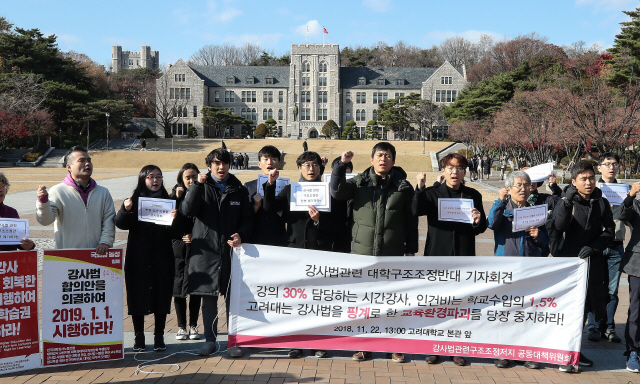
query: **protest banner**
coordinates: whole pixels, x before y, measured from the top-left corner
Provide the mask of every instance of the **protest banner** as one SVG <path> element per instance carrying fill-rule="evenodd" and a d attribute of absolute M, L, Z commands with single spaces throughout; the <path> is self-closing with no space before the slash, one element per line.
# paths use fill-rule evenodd
<path fill-rule="evenodd" d="M 14 252 L 0 252 L 0 276 L 2 280 L 2 291 L 0 295 L 0 374 L 3 374 L 40 367 L 41 364 L 39 338 L 37 288 L 37 251 L 16 251 Z"/>
<path fill-rule="evenodd" d="M 123 281 L 122 277 L 123 257 L 123 249 L 109 249 L 105 255 L 98 255 L 94 249 L 71 250 L 45 250 L 43 267 L 42 330 L 44 366 L 70 364 L 119 359 L 123 359 Z"/>
<path fill-rule="evenodd" d="M 531 182 L 540 182 L 548 179 L 549 175 L 553 174 L 553 163 L 546 163 L 527 169 L 525 172 L 530 176 Z"/>
<path fill-rule="evenodd" d="M 330 183 L 331 177 L 331 173 L 325 173 L 323 176 L 323 182 Z M 346 180 L 349 180 L 359 174 L 356 173 L 346 173 Z"/>
<path fill-rule="evenodd" d="M 312 205 L 319 211 L 330 212 L 331 209 L 330 200 L 329 184 L 322 182 L 295 182 L 291 184 L 290 205 L 290 211 L 309 211 L 308 205 Z"/>
<path fill-rule="evenodd" d="M 20 245 L 23 238 L 29 238 L 29 224 L 28 220 L 24 219 L 18 219 L 0 218 L 0 244 L 13 245 Z"/>
<path fill-rule="evenodd" d="M 548 207 L 546 203 L 541 205 L 533 206 L 529 207 L 517 208 L 513 210 L 512 232 L 516 232 L 524 230 L 529 227 L 539 227 L 545 224 L 548 213 Z"/>
<path fill-rule="evenodd" d="M 472 199 L 441 198 L 440 198 L 438 200 L 438 220 L 442 221 L 446 221 L 466 223 L 473 223 L 472 213 L 471 210 L 475 207 Z"/>
<path fill-rule="evenodd" d="M 578 363 L 580 353 L 586 285 L 587 261 L 576 258 L 469 257 L 378 257 L 317 251 L 245 244 L 234 249 L 230 297 L 229 346 L 393 352 L 525 360 L 564 365 Z"/>
<path fill-rule="evenodd" d="M 629 192 L 629 185 L 622 183 L 599 183 L 598 186 L 602 192 L 604 197 L 608 200 L 611 205 L 621 205 Z"/>
<path fill-rule="evenodd" d="M 138 221 L 149 222 L 161 225 L 171 225 L 173 221 L 173 217 L 171 216 L 171 212 L 176 206 L 176 201 L 169 199 L 163 199 L 139 197 L 138 204 Z"/>
<path fill-rule="evenodd" d="M 263 184 L 268 181 L 268 175 L 259 174 L 257 180 L 257 192 L 260 196 L 264 197 Z M 276 189 L 275 194 L 277 197 L 284 187 L 290 183 L 290 178 L 280 178 L 280 177 L 276 179 Z"/>

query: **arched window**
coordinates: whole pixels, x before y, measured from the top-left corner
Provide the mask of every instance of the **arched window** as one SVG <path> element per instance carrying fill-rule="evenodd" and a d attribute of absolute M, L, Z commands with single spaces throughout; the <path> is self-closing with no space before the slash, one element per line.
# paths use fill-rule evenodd
<path fill-rule="evenodd" d="M 244 119 L 246 119 L 246 110 L 247 109 L 243 108 L 241 110 L 241 117 Z"/>
<path fill-rule="evenodd" d="M 183 112 L 183 117 L 187 117 L 188 116 L 188 112 L 186 107 L 184 107 Z"/>
<path fill-rule="evenodd" d="M 377 110 L 373 110 L 373 120 L 377 120 Z"/>
<path fill-rule="evenodd" d="M 230 111 L 233 113 L 235 113 L 235 109 L 234 108 L 230 108 Z"/>
<path fill-rule="evenodd" d="M 302 72 L 310 72 L 310 63 L 306 61 L 302 63 Z"/>
<path fill-rule="evenodd" d="M 347 123 L 349 121 L 351 121 L 351 114 L 350 110 L 347 110 L 346 113 L 346 119 Z"/>
<path fill-rule="evenodd" d="M 281 109 L 279 109 L 278 114 L 278 120 L 282 120 L 283 118 L 283 110 Z"/>
<path fill-rule="evenodd" d="M 327 72 L 327 66 L 326 62 L 321 62 L 319 66 L 319 72 Z"/>
<path fill-rule="evenodd" d="M 256 120 L 257 122 L 257 112 L 255 108 L 253 108 L 251 112 L 252 112 L 252 115 L 251 120 L 255 122 Z"/>
<path fill-rule="evenodd" d="M 356 120 L 354 121 L 360 121 L 361 115 L 361 114 L 360 110 L 356 110 Z"/>
<path fill-rule="evenodd" d="M 267 120 L 267 109 L 265 109 L 267 108 L 263 109 L 263 120 Z"/>
<path fill-rule="evenodd" d="M 273 113 L 272 109 L 268 109 L 268 118 L 271 119 L 273 118 Z"/>
<path fill-rule="evenodd" d="M 172 108 L 172 113 L 173 117 L 178 117 L 176 108 Z"/>
<path fill-rule="evenodd" d="M 363 108 L 363 110 L 361 110 L 361 121 L 366 121 L 366 112 Z"/>

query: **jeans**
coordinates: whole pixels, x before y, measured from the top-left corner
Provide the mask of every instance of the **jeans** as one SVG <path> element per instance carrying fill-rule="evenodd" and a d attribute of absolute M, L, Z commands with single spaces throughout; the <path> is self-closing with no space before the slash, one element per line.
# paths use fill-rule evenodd
<path fill-rule="evenodd" d="M 202 295 L 202 312 L 205 340 L 208 342 L 216 342 L 218 319 L 218 296 Z M 226 309 L 227 322 L 228 324 L 229 304 L 230 304 L 228 295 L 224 297 Z"/>
<path fill-rule="evenodd" d="M 615 330 L 615 324 L 614 320 L 615 314 L 619 300 L 618 297 L 618 290 L 621 273 L 619 270 L 620 264 L 624 251 L 623 245 L 616 245 L 604 250 L 603 255 L 608 262 L 609 282 L 608 288 L 609 292 L 609 300 L 607 304 L 607 318 L 606 322 L 596 322 L 593 313 L 588 313 L 588 325 L 587 325 L 589 332 L 599 331 L 603 332 Z"/>
<path fill-rule="evenodd" d="M 626 349 L 625 356 L 629 356 L 629 352 L 640 352 L 640 278 L 630 275 L 628 276 L 629 284 L 629 296 L 630 302 L 628 312 L 628 317 L 625 332 Z"/>

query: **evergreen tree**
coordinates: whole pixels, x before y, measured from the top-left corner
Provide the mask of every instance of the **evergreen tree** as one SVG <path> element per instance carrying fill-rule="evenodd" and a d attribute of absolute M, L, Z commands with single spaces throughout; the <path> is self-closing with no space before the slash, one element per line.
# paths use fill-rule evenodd
<path fill-rule="evenodd" d="M 322 134 L 327 138 L 331 138 L 340 134 L 340 131 L 338 126 L 335 122 L 334 120 L 328 120 L 324 125 L 321 130 Z"/>
<path fill-rule="evenodd" d="M 609 62 L 613 67 L 608 77 L 609 84 L 618 88 L 623 88 L 628 86 L 633 77 L 636 79 L 640 76 L 640 7 L 633 11 L 622 11 L 632 20 L 620 22 L 621 32 L 615 36 L 614 45 L 607 51 L 614 56 Z"/>

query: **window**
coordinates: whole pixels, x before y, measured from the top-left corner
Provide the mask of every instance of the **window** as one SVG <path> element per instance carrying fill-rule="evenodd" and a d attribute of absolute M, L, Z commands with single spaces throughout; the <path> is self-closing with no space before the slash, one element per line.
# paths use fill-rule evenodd
<path fill-rule="evenodd" d="M 176 108 L 172 108 L 172 113 L 173 117 L 178 117 L 178 114 Z"/>
<path fill-rule="evenodd" d="M 382 102 L 386 102 L 388 97 L 388 93 L 383 93 L 381 94 L 382 96 Z M 379 103 L 380 101 L 380 95 L 379 96 Z"/>
<path fill-rule="evenodd" d="M 318 103 L 327 103 L 327 94 L 329 94 L 325 91 L 319 91 L 318 94 Z"/>
<path fill-rule="evenodd" d="M 327 72 L 327 66 L 326 62 L 321 62 L 319 65 L 319 72 Z"/>
<path fill-rule="evenodd" d="M 186 81 L 186 75 L 184 74 L 175 74 L 174 76 L 174 80 L 177 82 L 182 82 Z"/>
<path fill-rule="evenodd" d="M 182 108 L 179 107 L 177 111 L 177 115 L 179 115 L 176 117 L 183 117 Z"/>
<path fill-rule="evenodd" d="M 356 95 L 356 103 L 358 103 L 359 105 L 360 101 L 360 97 L 361 93 L 359 92 L 357 92 Z"/>
<path fill-rule="evenodd" d="M 186 88 L 186 99 L 189 100 L 190 100 L 190 88 Z"/>
<path fill-rule="evenodd" d="M 361 113 L 360 110 L 356 110 L 356 120 L 354 121 L 360 121 L 361 117 Z"/>
<path fill-rule="evenodd" d="M 268 94 L 268 102 L 271 103 L 273 102 L 273 91 L 269 91 Z"/>
<path fill-rule="evenodd" d="M 174 99 L 175 98 L 174 93 L 174 88 L 170 88 L 170 99 Z"/>
<path fill-rule="evenodd" d="M 279 91 L 279 103 L 282 103 L 283 101 L 283 91 Z"/>
<path fill-rule="evenodd" d="M 254 84 L 254 78 L 252 77 L 247 77 L 246 80 L 246 84 Z"/>
<path fill-rule="evenodd" d="M 263 120 L 267 120 L 268 119 L 267 114 L 267 109 L 263 109 Z"/>
<path fill-rule="evenodd" d="M 246 102 L 246 93 L 247 92 L 243 91 L 241 93 L 241 100 L 242 102 Z"/>
<path fill-rule="evenodd" d="M 193 117 L 197 117 L 197 106 L 193 106 Z"/>
<path fill-rule="evenodd" d="M 214 100 L 215 102 L 219 102 L 220 98 L 220 93 L 217 89 L 215 92 Z"/>
<path fill-rule="evenodd" d="M 225 102 L 235 102 L 235 96 L 234 91 L 225 91 Z"/>
<path fill-rule="evenodd" d="M 283 128 L 282 126 L 278 126 L 278 136 L 281 137 L 283 136 Z"/>
<path fill-rule="evenodd" d="M 268 109 L 268 119 L 273 119 L 273 111 L 272 109 Z"/>
<path fill-rule="evenodd" d="M 316 120 L 327 120 L 327 109 L 318 109 L 318 119 Z"/>
<path fill-rule="evenodd" d="M 184 107 L 183 112 L 183 117 L 188 117 L 188 111 L 186 107 Z"/>
<path fill-rule="evenodd" d="M 255 122 L 256 120 L 257 122 L 257 112 L 255 108 L 254 107 L 251 111 L 251 120 Z"/>
<path fill-rule="evenodd" d="M 180 88 L 180 99 L 185 99 L 185 92 L 186 94 L 185 90 L 186 92 L 185 88 Z"/>
<path fill-rule="evenodd" d="M 273 84 L 273 79 L 272 77 L 268 77 L 265 79 L 265 83 L 268 84 Z"/>
<path fill-rule="evenodd" d="M 283 110 L 281 109 L 279 109 L 278 114 L 278 120 L 282 120 L 283 118 Z"/>
<path fill-rule="evenodd" d="M 346 103 L 351 103 L 350 94 L 350 92 L 346 92 L 346 97 L 345 95 L 346 101 Z"/>
<path fill-rule="evenodd" d="M 366 93 L 364 92 L 357 92 L 356 95 L 356 103 L 366 103 Z"/>
<path fill-rule="evenodd" d="M 346 121 L 348 121 L 346 122 L 351 121 L 351 114 L 350 110 L 346 110 Z"/>
<path fill-rule="evenodd" d="M 263 102 L 266 103 L 268 99 L 268 93 L 267 91 L 263 91 Z"/>
<path fill-rule="evenodd" d="M 452 84 L 452 77 L 441 77 L 441 84 Z"/>
<path fill-rule="evenodd" d="M 310 78 L 308 77 L 302 77 L 302 86 L 309 86 L 311 85 Z"/>
<path fill-rule="evenodd" d="M 256 102 L 256 91 L 252 91 L 251 94 L 251 102 Z"/>
<path fill-rule="evenodd" d="M 133 64 L 133 59 L 129 59 L 129 65 L 132 66 Z"/>
<path fill-rule="evenodd" d="M 405 85 L 405 80 L 403 79 L 396 79 L 396 85 Z"/>
<path fill-rule="evenodd" d="M 300 109 L 300 113 L 301 115 L 300 120 L 311 120 L 310 109 L 308 108 L 302 108 Z"/>
<path fill-rule="evenodd" d="M 366 121 L 366 112 L 363 108 L 363 110 L 361 110 L 361 121 Z"/>
<path fill-rule="evenodd" d="M 319 86 L 327 86 L 327 78 L 325 77 L 320 77 L 319 80 Z"/>
<path fill-rule="evenodd" d="M 310 97 L 311 92 L 309 91 L 302 91 L 301 94 L 301 103 L 306 102 L 311 102 L 311 95 Z"/>
<path fill-rule="evenodd" d="M 139 60 L 136 60 L 136 66 L 139 66 Z"/>
<path fill-rule="evenodd" d="M 373 120 L 377 120 L 377 110 L 373 110 L 372 116 Z"/>
<path fill-rule="evenodd" d="M 173 125 L 172 123 L 172 131 L 173 135 L 187 135 L 188 131 L 188 127 L 192 126 L 186 123 L 177 123 L 179 124 L 174 123 Z"/>
<path fill-rule="evenodd" d="M 228 84 L 235 84 L 235 77 L 227 77 L 226 82 Z"/>
<path fill-rule="evenodd" d="M 302 68 L 302 72 L 310 72 L 310 63 L 305 61 L 304 63 L 303 61 Z"/>
<path fill-rule="evenodd" d="M 377 85 L 385 85 L 386 82 L 385 79 L 377 79 Z"/>
<path fill-rule="evenodd" d="M 436 90 L 436 102 L 454 102 L 456 99 L 457 95 L 457 91 L 455 90 Z"/>
<path fill-rule="evenodd" d="M 378 102 L 378 94 L 379 93 L 375 92 L 373 94 L 373 104 L 377 104 Z"/>
<path fill-rule="evenodd" d="M 395 99 L 398 100 L 400 98 L 404 97 L 404 93 L 395 93 Z"/>
<path fill-rule="evenodd" d="M 247 119 L 246 112 L 245 108 L 243 108 L 242 107 L 241 112 L 240 116 L 244 119 Z"/>
<path fill-rule="evenodd" d="M 358 85 L 366 85 L 366 79 L 363 77 L 362 77 L 358 79 Z"/>

